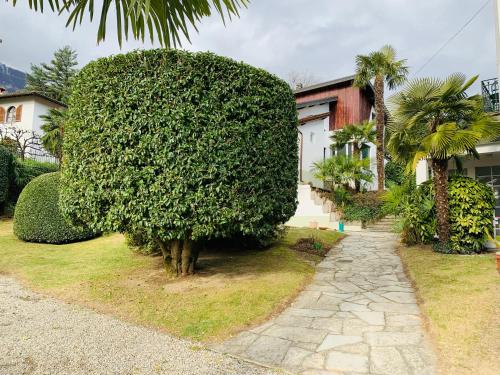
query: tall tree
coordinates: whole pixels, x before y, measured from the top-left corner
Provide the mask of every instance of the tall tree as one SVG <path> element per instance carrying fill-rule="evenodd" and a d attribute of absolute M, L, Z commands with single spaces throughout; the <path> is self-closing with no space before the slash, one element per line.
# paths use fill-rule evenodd
<path fill-rule="evenodd" d="M 396 52 L 392 46 L 386 45 L 379 50 L 366 55 L 358 55 L 356 58 L 356 70 L 355 85 L 359 87 L 364 87 L 368 85 L 374 80 L 375 105 L 377 138 L 376 147 L 377 151 L 376 155 L 377 161 L 377 175 L 378 191 L 384 190 L 384 140 L 385 116 L 384 94 L 385 83 L 391 90 L 405 82 L 408 72 L 405 59 L 399 61 L 396 57 Z"/>
<path fill-rule="evenodd" d="M 31 71 L 26 78 L 26 89 L 30 91 L 36 91 L 58 101 L 67 102 L 71 91 L 71 84 L 73 79 L 78 71 L 76 68 L 77 62 L 77 53 L 70 46 L 66 46 L 55 51 L 53 59 L 48 63 L 43 63 L 39 65 L 31 65 Z"/>
<path fill-rule="evenodd" d="M 391 97 L 391 120 L 389 124 L 390 136 L 387 147 L 395 160 L 405 162 L 410 170 L 415 170 L 418 162 L 426 159 L 430 161 L 434 176 L 433 181 L 436 195 L 437 229 L 440 242 L 447 243 L 450 237 L 448 190 L 448 161 L 452 158 L 467 155 L 477 156 L 476 146 L 479 142 L 495 140 L 500 134 L 500 123 L 484 112 L 482 98 L 478 95 L 468 96 L 466 90 L 477 80 L 476 76 L 467 81 L 465 75 L 456 73 L 443 80 L 434 78 L 421 78 L 412 80 L 398 93 Z"/>
<path fill-rule="evenodd" d="M 107 18 L 110 11 L 116 15 L 116 31 L 119 44 L 122 45 L 123 35 L 127 40 L 130 32 L 134 39 L 144 41 L 146 33 L 148 33 L 152 43 L 156 35 L 161 45 L 167 47 L 174 47 L 181 44 L 182 36 L 190 42 L 189 35 L 190 27 L 197 31 L 197 26 L 202 18 L 211 16 L 214 12 L 219 14 L 225 24 L 226 16 L 230 19 L 234 16 L 239 16 L 239 8 L 248 6 L 249 0 L 110 0 L 103 1 L 83 0 L 30 0 L 29 5 L 32 10 L 43 12 L 46 2 L 55 13 L 68 15 L 66 26 L 71 26 L 74 30 L 84 19 L 87 12 L 92 22 L 95 14 L 100 14 L 97 35 L 97 43 L 105 40 L 107 29 Z M 16 6 L 17 0 L 13 0 L 13 5 Z"/>
<path fill-rule="evenodd" d="M 359 124 L 349 124 L 345 126 L 340 130 L 335 132 L 331 137 L 334 147 L 338 148 L 342 148 L 348 144 L 352 144 L 353 156 L 356 159 L 361 159 L 361 151 L 364 149 L 369 149 L 369 143 L 376 143 L 376 133 L 373 122 L 366 121 Z M 361 181 L 358 179 L 355 180 L 355 188 L 358 193 L 361 187 Z"/>

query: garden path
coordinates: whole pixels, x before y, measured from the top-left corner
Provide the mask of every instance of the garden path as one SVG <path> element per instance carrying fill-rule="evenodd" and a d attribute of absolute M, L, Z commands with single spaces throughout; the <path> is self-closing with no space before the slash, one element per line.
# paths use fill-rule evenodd
<path fill-rule="evenodd" d="M 275 318 L 260 326 L 240 334 L 216 348 L 221 351 L 305 375 L 347 374 L 408 375 L 435 375 L 435 358 L 422 328 L 422 322 L 412 286 L 405 276 L 399 256 L 395 252 L 398 237 L 390 233 L 374 232 L 352 233 L 331 250 L 327 256 L 318 266 L 314 280 L 285 311 Z"/>
<path fill-rule="evenodd" d="M 0 375 L 40 374 L 83 375 L 106 374 L 132 374 L 136 375 L 151 374 L 197 374 L 202 375 L 211 374 L 258 375 L 275 373 L 269 370 L 223 355 L 202 349 L 196 345 L 153 330 L 135 326 L 111 317 L 82 308 L 51 299 L 23 288 L 13 279 L 0 275 Z"/>

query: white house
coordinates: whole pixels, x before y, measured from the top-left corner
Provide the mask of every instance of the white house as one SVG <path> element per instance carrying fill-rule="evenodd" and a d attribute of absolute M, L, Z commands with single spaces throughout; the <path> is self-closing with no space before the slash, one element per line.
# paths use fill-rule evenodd
<path fill-rule="evenodd" d="M 65 104 L 36 92 L 26 92 L 6 93 L 0 87 L 0 134 L 5 137 L 7 132 L 14 130 L 22 130 L 26 137 L 34 134 L 39 137 L 43 135 L 41 128 L 43 122 L 40 116 L 48 113 L 51 108 L 66 108 Z M 43 150 L 41 156 L 45 157 Z"/>

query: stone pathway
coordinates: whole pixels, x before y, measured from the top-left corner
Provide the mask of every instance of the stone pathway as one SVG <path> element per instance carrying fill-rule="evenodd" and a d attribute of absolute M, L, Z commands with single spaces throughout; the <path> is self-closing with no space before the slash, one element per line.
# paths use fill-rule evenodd
<path fill-rule="evenodd" d="M 411 285 L 404 275 L 401 262 L 395 251 L 397 240 L 395 235 L 388 233 L 361 232 L 352 233 L 337 245 L 319 265 L 313 283 L 302 292 L 292 305 L 277 317 L 259 327 L 242 333 L 219 346 L 218 350 L 267 364 L 284 368 L 294 373 L 305 375 L 341 374 L 348 375 L 362 374 L 393 375 L 435 375 L 435 358 L 422 330 L 420 314 Z"/>

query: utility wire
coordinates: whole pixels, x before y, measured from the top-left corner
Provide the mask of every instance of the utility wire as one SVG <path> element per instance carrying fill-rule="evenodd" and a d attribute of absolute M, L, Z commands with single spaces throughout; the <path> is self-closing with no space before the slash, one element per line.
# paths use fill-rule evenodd
<path fill-rule="evenodd" d="M 422 71 L 447 45 L 452 41 L 471 23 L 481 12 L 490 2 L 492 0 L 486 0 L 484 4 L 472 15 L 470 19 L 468 19 L 466 23 L 455 33 L 435 52 L 418 70 L 414 73 L 415 75 Z"/>

